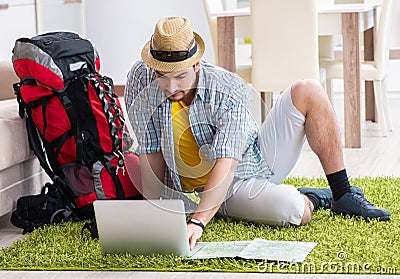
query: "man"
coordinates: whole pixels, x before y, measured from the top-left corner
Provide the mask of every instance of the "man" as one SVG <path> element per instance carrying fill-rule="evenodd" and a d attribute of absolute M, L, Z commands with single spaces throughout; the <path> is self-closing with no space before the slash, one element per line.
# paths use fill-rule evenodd
<path fill-rule="evenodd" d="M 312 80 L 298 80 L 282 94 L 259 130 L 249 111 L 249 87 L 237 75 L 211 65 L 201 60 L 205 47 L 202 38 L 194 32 L 188 18 L 162 18 L 157 24 L 153 35 L 141 52 L 142 59 L 134 64 L 128 75 L 125 98 L 130 120 L 138 140 L 143 190 L 144 197 L 148 199 L 159 199 L 163 185 L 176 191 L 199 190 L 201 199 L 188 225 L 189 239 L 192 248 L 206 226 L 216 213 L 238 219 L 283 226 L 305 224 L 311 221 L 312 211 L 321 207 L 330 209 L 332 213 L 384 220 L 390 219 L 390 211 L 376 207 L 366 200 L 361 189 L 349 185 L 342 154 L 338 125 L 326 94 L 318 83 Z M 320 160 L 331 189 L 296 188 L 290 185 L 280 184 L 294 166 L 302 149 L 305 137 Z"/>

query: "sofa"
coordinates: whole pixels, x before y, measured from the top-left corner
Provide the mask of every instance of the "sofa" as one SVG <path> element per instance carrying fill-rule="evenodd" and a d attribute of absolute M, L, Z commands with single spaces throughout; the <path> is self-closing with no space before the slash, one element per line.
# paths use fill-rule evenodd
<path fill-rule="evenodd" d="M 18 104 L 11 85 L 19 80 L 14 71 L 11 62 L 7 61 L 0 61 L 0 216 L 6 215 L 15 208 L 17 199 L 22 196 L 39 193 L 45 182 L 50 180 L 40 166 L 38 161 L 29 147 L 25 123 L 25 119 L 20 118 L 18 112 Z"/>

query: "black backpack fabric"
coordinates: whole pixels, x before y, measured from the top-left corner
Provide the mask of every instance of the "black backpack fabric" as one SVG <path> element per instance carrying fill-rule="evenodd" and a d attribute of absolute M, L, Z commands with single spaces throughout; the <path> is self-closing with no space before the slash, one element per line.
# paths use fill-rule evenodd
<path fill-rule="evenodd" d="M 61 185 L 56 185 L 51 183 L 47 183 L 42 189 L 41 193 L 37 195 L 31 195 L 19 198 L 17 202 L 17 208 L 12 212 L 11 219 L 11 223 L 17 227 L 23 228 L 23 234 L 30 233 L 35 229 L 44 225 L 70 221 L 78 221 L 79 219 L 74 212 L 74 205 L 68 203 Z"/>

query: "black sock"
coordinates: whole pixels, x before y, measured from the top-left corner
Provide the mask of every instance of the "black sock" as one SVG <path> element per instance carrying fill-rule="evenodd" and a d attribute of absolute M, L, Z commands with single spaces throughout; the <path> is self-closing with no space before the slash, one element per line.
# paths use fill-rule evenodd
<path fill-rule="evenodd" d="M 330 174 L 326 176 L 330 187 L 332 191 L 333 199 L 336 200 L 340 198 L 343 195 L 350 190 L 350 186 L 347 175 L 346 170 L 347 169 L 343 169 L 343 170 Z"/>
<path fill-rule="evenodd" d="M 317 210 L 320 206 L 320 202 L 319 198 L 312 194 L 306 194 L 306 195 L 312 204 L 313 204 L 314 210 Z"/>

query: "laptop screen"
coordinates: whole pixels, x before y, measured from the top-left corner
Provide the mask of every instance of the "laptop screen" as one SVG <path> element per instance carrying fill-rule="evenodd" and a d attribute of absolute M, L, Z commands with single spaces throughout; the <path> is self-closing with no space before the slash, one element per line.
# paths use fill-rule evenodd
<path fill-rule="evenodd" d="M 103 253 L 125 253 L 146 255 L 153 254 L 176 254 L 182 256 L 190 256 L 186 219 L 183 202 L 180 200 L 96 200 L 94 203 L 95 216 L 99 234 L 100 245 Z"/>

